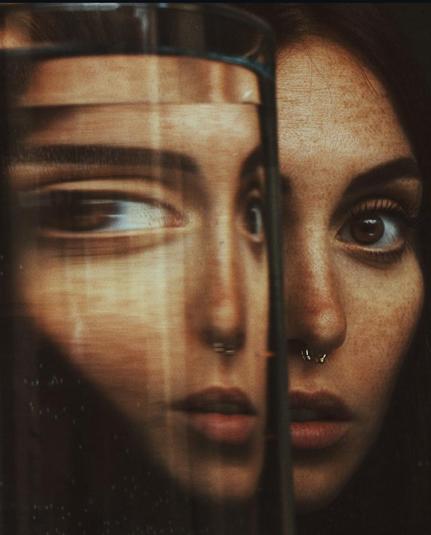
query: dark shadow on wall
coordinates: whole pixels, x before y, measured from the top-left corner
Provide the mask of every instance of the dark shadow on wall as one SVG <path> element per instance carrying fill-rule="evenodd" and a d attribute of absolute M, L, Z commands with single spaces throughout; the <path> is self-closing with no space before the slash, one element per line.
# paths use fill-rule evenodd
<path fill-rule="evenodd" d="M 406 37 L 406 46 L 410 48 L 414 56 L 417 60 L 424 68 L 427 74 L 428 83 L 431 87 L 431 3 L 409 3 L 403 2 L 401 3 L 393 4 L 393 13 L 397 24 Z"/>

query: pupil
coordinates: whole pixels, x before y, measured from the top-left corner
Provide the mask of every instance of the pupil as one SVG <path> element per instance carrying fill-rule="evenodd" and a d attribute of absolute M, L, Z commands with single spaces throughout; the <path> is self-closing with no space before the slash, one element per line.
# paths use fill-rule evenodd
<path fill-rule="evenodd" d="M 383 221 L 380 217 L 368 217 L 366 218 L 359 218 L 352 223 L 351 228 L 351 233 L 353 238 L 358 242 L 362 244 L 370 244 L 374 243 L 378 241 L 382 238 L 385 229 Z"/>

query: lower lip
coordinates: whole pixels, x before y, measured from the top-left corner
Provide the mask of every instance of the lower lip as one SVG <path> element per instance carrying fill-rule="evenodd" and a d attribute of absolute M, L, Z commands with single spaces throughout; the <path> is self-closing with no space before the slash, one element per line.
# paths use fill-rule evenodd
<path fill-rule="evenodd" d="M 344 421 L 325 421 L 298 422 L 291 423 L 291 438 L 293 450 L 318 450 L 328 448 L 335 445 L 343 439 L 348 430 L 348 422 Z"/>
<path fill-rule="evenodd" d="M 204 413 L 184 412 L 188 425 L 196 432 L 210 441 L 221 444 L 240 445 L 246 443 L 251 437 L 255 429 L 256 423 L 256 417 L 252 415 L 246 415 L 240 414 L 228 415 L 217 413 Z"/>

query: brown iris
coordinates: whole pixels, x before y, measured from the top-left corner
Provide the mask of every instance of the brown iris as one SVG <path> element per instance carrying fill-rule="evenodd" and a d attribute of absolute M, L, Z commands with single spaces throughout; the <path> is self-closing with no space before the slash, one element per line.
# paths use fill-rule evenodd
<path fill-rule="evenodd" d="M 375 243 L 381 239 L 385 230 L 384 224 L 381 218 L 377 216 L 361 216 L 356 218 L 351 222 L 350 229 L 352 238 L 358 243 L 366 245 Z"/>
<path fill-rule="evenodd" d="M 64 231 L 70 231 L 75 232 L 97 230 L 103 228 L 111 222 L 113 216 L 116 212 L 116 202 L 111 200 L 92 199 L 87 193 L 77 192 L 57 192 L 50 192 L 47 201 L 48 206 L 43 208 L 39 214 L 40 222 L 44 227 Z"/>

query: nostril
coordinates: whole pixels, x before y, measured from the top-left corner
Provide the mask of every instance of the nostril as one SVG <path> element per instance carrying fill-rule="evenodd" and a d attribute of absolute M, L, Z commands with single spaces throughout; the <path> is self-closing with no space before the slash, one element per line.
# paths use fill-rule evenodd
<path fill-rule="evenodd" d="M 326 299 L 314 299 L 314 303 L 310 304 L 311 299 L 301 303 L 296 302 L 294 307 L 287 311 L 287 344 L 288 354 L 297 355 L 305 348 L 315 354 L 325 354 L 332 353 L 343 344 L 347 333 L 347 320 L 344 305 L 340 297 L 335 291 L 331 296 Z"/>

